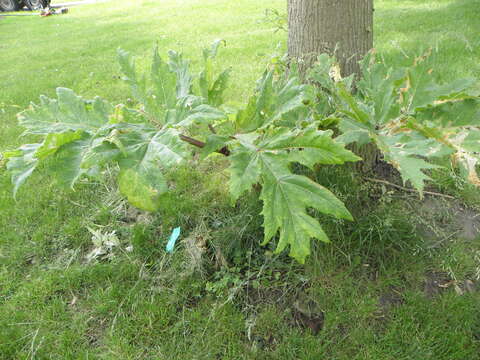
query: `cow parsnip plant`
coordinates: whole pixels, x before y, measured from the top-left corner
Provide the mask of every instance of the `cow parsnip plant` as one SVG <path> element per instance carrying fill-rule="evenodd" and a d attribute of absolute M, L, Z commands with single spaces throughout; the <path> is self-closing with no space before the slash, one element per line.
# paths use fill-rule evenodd
<path fill-rule="evenodd" d="M 295 173 L 291 164 L 299 163 L 307 167 L 355 162 L 361 159 L 345 148 L 345 144 L 374 142 L 383 154 L 384 158 L 399 170 L 404 180 L 410 182 L 421 193 L 428 176 L 422 170 L 437 167 L 428 159 L 449 155 L 465 167 L 468 179 L 478 185 L 479 181 L 475 169 L 479 160 L 480 140 L 478 97 L 466 93 L 470 81 L 459 81 L 449 85 L 437 85 L 433 80 L 424 57 L 418 59 L 412 68 L 394 70 L 376 62 L 372 54 L 363 62 L 363 79 L 356 83 L 357 92 L 352 91 L 353 78 L 341 79 L 333 58 L 323 55 L 309 74 L 313 84 L 302 84 L 293 67 L 287 74 L 275 66 L 266 70 L 244 109 L 234 113 L 223 104 L 223 94 L 227 86 L 228 69 L 217 75 L 214 70 L 214 63 L 221 40 L 203 51 L 204 69 L 196 77 L 191 73 L 188 62 L 178 53 L 170 51 L 165 62 L 155 49 L 149 76 L 137 73 L 133 60 L 127 52 L 120 50 L 118 56 L 124 79 L 130 86 L 137 105 L 131 109 L 123 105 L 112 106 L 102 99 L 84 100 L 68 89 L 58 88 L 56 99 L 41 98 L 39 103 L 19 114 L 19 124 L 26 129 L 25 135 L 36 135 L 42 141 L 3 153 L 3 161 L 11 174 L 15 197 L 19 188 L 39 165 L 50 157 L 49 169 L 60 183 L 72 188 L 84 176 L 101 176 L 103 168 L 111 163 L 119 167 L 118 183 L 121 193 L 136 207 L 150 211 L 157 211 L 162 196 L 168 189 L 163 173 L 190 158 L 194 147 L 200 149 L 202 157 L 218 151 L 230 160 L 230 193 L 235 201 L 255 185 L 261 186 L 260 198 L 263 202 L 265 244 L 278 236 L 277 253 L 289 247 L 291 256 L 303 264 L 310 251 L 311 238 L 329 240 L 311 209 L 339 218 L 353 220 L 343 203 L 324 187 L 305 176 Z M 325 130 L 336 126 L 342 135 L 335 139 L 333 130 Z"/>
<path fill-rule="evenodd" d="M 430 51 L 415 59 L 411 67 L 394 69 L 379 61 L 372 50 L 362 62 L 361 80 L 355 83 L 356 91 L 352 91 L 352 77 L 343 80 L 339 75 L 334 59 L 323 54 L 319 59 L 319 64 L 309 73 L 311 80 L 321 85 L 317 90 L 320 98 L 328 99 L 331 115 L 337 117 L 337 123 L 341 135 L 336 140 L 341 141 L 345 144 L 356 143 L 360 145 L 374 143 L 381 153 L 384 159 L 399 171 L 404 181 L 409 183 L 422 195 L 426 180 L 430 180 L 425 170 L 439 167 L 434 160 L 449 155 L 454 165 L 460 167 L 468 182 L 480 187 L 480 181 L 477 171 L 480 160 L 480 99 L 478 95 L 473 95 L 470 90 L 475 83 L 475 79 L 460 79 L 448 84 L 438 84 L 435 80 L 435 73 L 430 61 Z"/>

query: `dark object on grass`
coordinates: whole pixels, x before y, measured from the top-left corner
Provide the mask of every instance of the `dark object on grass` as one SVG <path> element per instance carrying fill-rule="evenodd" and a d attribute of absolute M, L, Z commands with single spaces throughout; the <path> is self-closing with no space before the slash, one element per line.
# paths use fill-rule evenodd
<path fill-rule="evenodd" d="M 48 8 L 41 11 L 40 16 L 45 17 L 53 15 L 67 14 L 68 12 L 68 8 L 62 7 L 64 8 L 56 9 Z"/>

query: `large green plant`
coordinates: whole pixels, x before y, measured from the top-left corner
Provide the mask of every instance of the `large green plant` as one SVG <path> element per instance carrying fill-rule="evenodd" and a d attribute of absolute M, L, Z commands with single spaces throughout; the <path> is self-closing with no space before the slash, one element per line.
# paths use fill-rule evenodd
<path fill-rule="evenodd" d="M 330 117 L 336 117 L 339 130 L 342 134 L 336 139 L 346 144 L 355 143 L 359 145 L 374 143 L 386 161 L 399 171 L 404 182 L 408 182 L 422 195 L 426 180 L 430 180 L 425 170 L 439 167 L 436 159 L 450 155 L 453 165 L 459 165 L 467 180 L 474 185 L 480 186 L 480 181 L 476 169 L 480 161 L 480 99 L 478 95 L 473 95 L 470 90 L 475 83 L 474 79 L 459 79 L 447 84 L 439 84 L 435 79 L 435 73 L 430 62 L 430 51 L 415 59 L 411 67 L 393 69 L 377 59 L 374 52 L 369 53 L 362 62 L 362 77 L 355 84 L 356 91 L 352 91 L 353 77 L 342 79 L 339 75 L 335 60 L 325 55 L 320 56 L 318 65 L 310 72 L 310 79 L 320 85 L 316 88 L 321 98 L 328 99 Z"/>
<path fill-rule="evenodd" d="M 150 211 L 156 210 L 168 186 L 162 173 L 192 156 L 192 146 L 200 148 L 203 156 L 217 151 L 230 159 L 230 190 L 234 201 L 255 185 L 260 185 L 266 244 L 278 235 L 277 253 L 289 247 L 291 256 L 303 263 L 310 252 L 311 238 L 329 241 L 319 222 L 311 213 L 311 209 L 343 219 L 353 219 L 344 204 L 327 189 L 305 176 L 295 173 L 291 164 L 298 163 L 310 168 L 320 164 L 340 164 L 361 160 L 344 146 L 352 142 L 364 143 L 373 141 L 383 153 L 386 160 L 398 168 L 404 179 L 411 182 L 421 193 L 426 175 L 421 170 L 436 167 L 426 159 L 451 153 L 466 167 L 469 180 L 478 184 L 475 167 L 479 157 L 478 98 L 464 93 L 469 83 L 464 81 L 447 86 L 436 85 L 422 66 L 422 58 L 411 68 L 394 71 L 368 57 L 365 61 L 362 80 L 357 83 L 357 93 L 351 92 L 353 78 L 341 79 L 333 58 L 322 56 L 310 75 L 315 85 L 302 84 L 293 67 L 287 75 L 276 67 L 265 70 L 245 108 L 233 114 L 222 105 L 229 71 L 215 75 L 214 60 L 221 42 L 217 42 L 203 52 L 204 68 L 198 76 L 193 76 L 181 54 L 170 51 L 167 63 L 155 51 L 149 76 L 139 74 L 130 55 L 120 50 L 118 56 L 124 79 L 130 86 L 137 105 L 131 109 L 123 105 L 112 106 L 100 99 L 84 100 L 68 89 L 58 88 L 56 99 L 41 98 L 40 103 L 19 114 L 19 124 L 26 129 L 25 134 L 40 136 L 41 141 L 3 154 L 14 185 L 14 195 L 40 163 L 51 157 L 49 165 L 59 182 L 72 188 L 82 176 L 98 176 L 107 164 L 117 164 L 119 189 L 134 206 Z M 333 130 L 324 130 L 337 124 L 342 134 L 335 140 Z"/>

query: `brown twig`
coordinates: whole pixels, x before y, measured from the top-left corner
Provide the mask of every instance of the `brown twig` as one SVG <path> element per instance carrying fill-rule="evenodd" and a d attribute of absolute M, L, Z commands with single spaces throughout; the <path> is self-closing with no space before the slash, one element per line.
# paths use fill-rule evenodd
<path fill-rule="evenodd" d="M 408 188 L 389 182 L 385 180 L 364 177 L 365 180 L 378 183 L 384 184 L 398 189 L 403 191 L 410 192 L 417 192 L 417 190 Z M 429 195 L 442 197 L 450 199 L 455 199 L 455 197 L 448 195 L 435 192 L 427 191 L 423 191 L 423 193 Z"/>
<path fill-rule="evenodd" d="M 206 143 L 196 139 L 187 136 L 182 134 L 179 135 L 179 136 L 181 140 L 199 148 L 204 148 L 206 145 Z M 225 156 L 230 156 L 230 152 L 229 150 L 226 146 L 218 150 L 215 151 Z"/>
<path fill-rule="evenodd" d="M 204 148 L 206 145 L 205 143 L 201 141 L 187 136 L 182 134 L 179 135 L 179 136 L 181 140 L 190 144 L 196 147 L 200 148 Z"/>

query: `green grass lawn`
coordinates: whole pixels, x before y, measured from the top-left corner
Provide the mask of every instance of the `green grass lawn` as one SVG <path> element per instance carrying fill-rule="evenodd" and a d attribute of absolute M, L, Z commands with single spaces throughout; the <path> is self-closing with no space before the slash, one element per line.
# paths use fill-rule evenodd
<path fill-rule="evenodd" d="M 222 160 L 213 160 L 193 169 L 180 169 L 169 176 L 176 179 L 176 188 L 165 198 L 160 213 L 153 215 L 137 214 L 126 206 L 110 181 L 80 184 L 74 192 L 59 190 L 42 170 L 32 178 L 13 201 L 9 175 L 0 169 L 0 359 L 396 359 L 469 360 L 480 359 L 480 296 L 473 282 L 480 273 L 480 240 L 466 231 L 480 224 L 473 218 L 480 205 L 478 193 L 457 180 L 440 176 L 440 190 L 461 196 L 458 203 L 435 198 L 422 202 L 415 197 L 358 181 L 340 169 L 328 169 L 316 175 L 347 204 L 358 221 L 351 224 L 324 219 L 333 241 L 331 245 L 316 245 L 314 254 L 303 268 L 284 256 L 273 257 L 258 246 L 262 233 L 258 202 L 247 195 L 233 208 L 227 196 Z M 266 8 L 285 9 L 285 0 L 120 0 L 71 8 L 68 15 L 48 17 L 0 17 L 0 151 L 18 146 L 22 141 L 14 115 L 42 94 L 53 96 L 56 86 L 68 87 L 87 97 L 98 95 L 114 102 L 126 102 L 130 92 L 120 79 L 115 53 L 119 46 L 137 55 L 139 66 L 146 67 L 155 43 L 163 54 L 169 49 L 181 50 L 197 67 L 202 48 L 221 37 L 228 45 L 220 51 L 219 66 L 233 68 L 228 101 L 234 105 L 245 101 L 272 54 L 285 51 L 286 34 L 261 21 Z M 430 47 L 434 49 L 435 74 L 445 82 L 460 77 L 480 77 L 480 0 L 380 0 L 376 2 L 375 48 L 393 65 L 411 63 L 415 55 Z M 194 261 L 186 240 L 172 256 L 163 250 L 168 234 L 174 226 L 182 226 L 184 239 L 205 239 L 211 244 L 201 265 Z M 120 243 L 111 259 L 88 262 L 85 257 L 93 248 L 89 227 L 105 234 L 115 230 Z M 309 329 L 309 321 L 323 313 L 322 330 L 317 334 Z M 308 306 L 313 318 L 305 321 L 298 309 Z M 212 264 L 228 261 L 228 268 Z M 462 202 L 468 202 L 473 209 L 466 209 Z"/>

